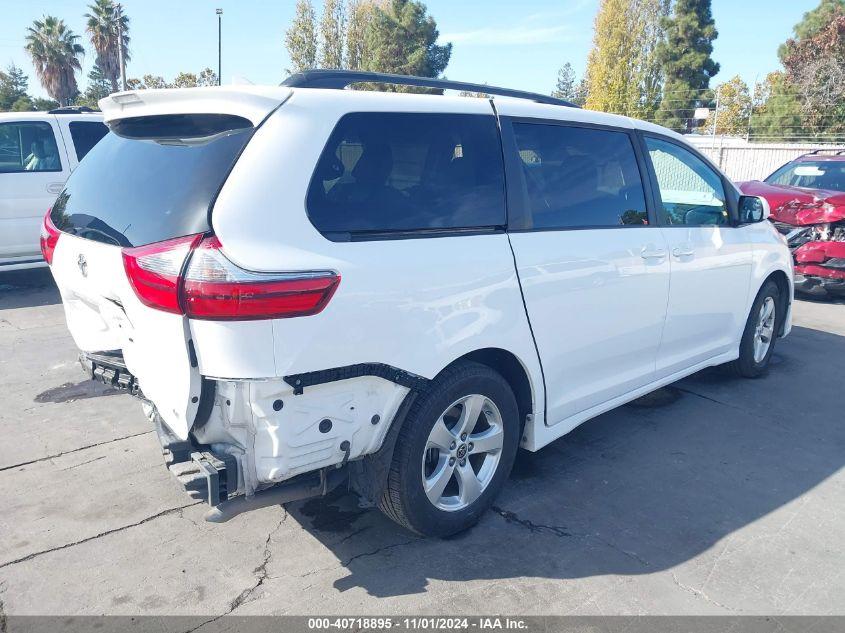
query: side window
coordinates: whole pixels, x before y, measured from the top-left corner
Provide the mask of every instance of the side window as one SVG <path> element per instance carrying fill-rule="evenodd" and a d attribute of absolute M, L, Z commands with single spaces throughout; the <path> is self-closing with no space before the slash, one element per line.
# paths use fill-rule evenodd
<path fill-rule="evenodd" d="M 502 158 L 495 117 L 483 115 L 393 113 L 353 113 L 343 117 L 335 128 L 319 160 L 309 188 L 306 204 L 310 220 L 323 234 L 343 234 L 393 232 L 435 229 L 498 227 L 505 224 L 504 183 Z"/>
<path fill-rule="evenodd" d="M 719 175 L 703 161 L 692 153 L 675 144 L 646 136 L 646 143 L 657 181 L 662 205 L 658 205 L 658 215 L 661 223 L 665 225 L 683 225 L 692 226 L 729 224 L 729 216 L 723 184 Z"/>
<path fill-rule="evenodd" d="M 16 122 L 0 123 L 0 173 L 36 172 L 60 172 L 62 168 L 53 128 L 47 122 L 33 121 L 25 122 Z"/>
<path fill-rule="evenodd" d="M 69 123 L 69 127 L 77 158 L 80 161 L 109 131 L 106 125 L 96 122 L 73 121 Z"/>
<path fill-rule="evenodd" d="M 589 227 L 610 227 L 649 224 L 643 189 L 634 149 L 628 134 L 624 132 L 566 126 L 529 123 L 515 123 L 513 127 L 526 187 L 527 203 L 531 226 L 536 229 L 551 229 Z"/>

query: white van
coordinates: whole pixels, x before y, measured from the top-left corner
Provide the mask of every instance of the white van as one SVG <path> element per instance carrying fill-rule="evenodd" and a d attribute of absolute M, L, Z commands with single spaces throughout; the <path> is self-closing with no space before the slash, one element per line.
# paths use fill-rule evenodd
<path fill-rule="evenodd" d="M 0 272 L 46 265 L 39 251 L 39 231 L 44 214 L 61 191 L 67 178 L 84 156 L 109 131 L 102 122 L 102 115 L 84 107 L 68 107 L 45 112 L 0 112 Z"/>
<path fill-rule="evenodd" d="M 67 322 L 90 376 L 140 396 L 159 433 L 167 465 L 188 490 L 213 506 L 207 518 L 220 522 L 245 509 L 321 494 L 343 482 L 411 531 L 443 537 L 470 526 L 490 504 L 508 477 L 518 447 L 536 451 L 588 419 L 708 366 L 727 364 L 741 377 L 765 373 L 778 336 L 789 333 L 792 298 L 792 259 L 761 198 L 742 196 L 724 175 L 680 136 L 652 124 L 578 108 L 546 96 L 446 81 L 343 71 L 313 71 L 291 77 L 282 87 L 223 87 L 118 93 L 99 102 L 110 130 L 72 176 L 44 222 L 43 250 L 62 295 Z M 407 84 L 497 94 L 495 99 L 342 90 L 355 82 Z"/>

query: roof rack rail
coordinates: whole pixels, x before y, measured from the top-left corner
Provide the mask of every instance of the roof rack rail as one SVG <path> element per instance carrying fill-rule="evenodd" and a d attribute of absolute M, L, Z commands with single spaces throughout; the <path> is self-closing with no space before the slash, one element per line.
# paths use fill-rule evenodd
<path fill-rule="evenodd" d="M 97 111 L 88 106 L 63 106 L 48 111 L 49 114 L 67 114 L 90 113 L 96 112 Z"/>
<path fill-rule="evenodd" d="M 570 102 L 543 94 L 479 84 L 454 81 L 443 79 L 361 71 L 317 69 L 299 72 L 291 75 L 281 83 L 281 86 L 307 88 L 332 89 L 340 90 L 357 83 L 380 83 L 442 89 L 457 90 L 530 100 L 539 103 L 577 108 L 578 106 Z"/>
<path fill-rule="evenodd" d="M 817 155 L 828 152 L 834 153 L 832 154 L 836 155 L 845 155 L 845 148 L 822 148 L 807 152 L 804 156 Z"/>

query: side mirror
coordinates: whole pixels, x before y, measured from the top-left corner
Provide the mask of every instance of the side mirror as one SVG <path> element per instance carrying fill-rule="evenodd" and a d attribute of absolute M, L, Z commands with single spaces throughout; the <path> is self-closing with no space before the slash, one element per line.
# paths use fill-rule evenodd
<path fill-rule="evenodd" d="M 770 207 L 768 202 L 764 197 L 743 195 L 739 199 L 738 210 L 739 208 L 739 219 L 740 223 L 756 223 L 761 222 L 769 218 L 770 214 Z"/>

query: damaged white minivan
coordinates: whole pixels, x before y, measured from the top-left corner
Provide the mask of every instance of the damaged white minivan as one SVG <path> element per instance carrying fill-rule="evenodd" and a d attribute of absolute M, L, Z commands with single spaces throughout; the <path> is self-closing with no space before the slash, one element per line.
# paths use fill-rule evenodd
<path fill-rule="evenodd" d="M 116 93 L 100 102 L 110 132 L 82 161 L 44 220 L 41 247 L 61 292 L 69 328 L 91 377 L 137 395 L 157 429 L 167 466 L 191 494 L 210 503 L 207 519 L 221 522 L 244 510 L 319 495 L 343 484 L 414 532 L 445 537 L 474 524 L 503 487 L 519 447 L 535 451 L 590 418 L 708 366 L 730 363 L 739 375 L 753 377 L 765 372 L 778 337 L 789 333 L 792 297 L 792 260 L 761 199 L 744 195 L 680 136 L 655 125 L 581 109 L 547 96 L 440 80 L 338 71 L 311 71 L 290 77 L 281 87 L 225 87 Z M 484 92 L 492 99 L 342 89 L 361 82 Z"/>

